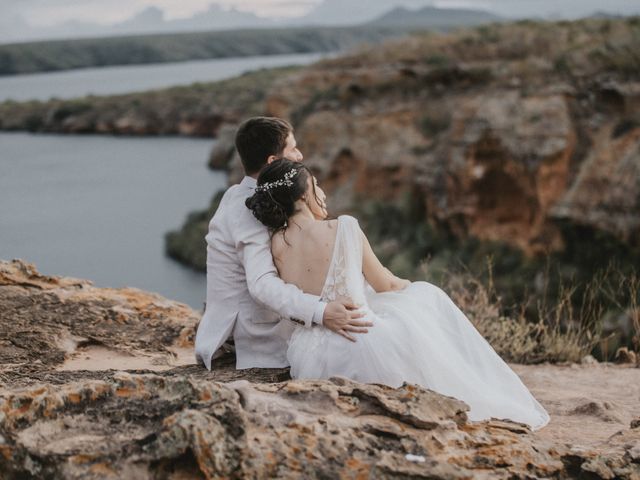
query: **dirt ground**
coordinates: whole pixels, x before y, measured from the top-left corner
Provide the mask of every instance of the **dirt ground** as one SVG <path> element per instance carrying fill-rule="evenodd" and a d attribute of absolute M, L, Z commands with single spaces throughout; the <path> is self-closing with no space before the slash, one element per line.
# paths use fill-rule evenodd
<path fill-rule="evenodd" d="M 542 438 L 574 445 L 590 446 L 600 443 L 619 430 L 628 429 L 632 420 L 640 417 L 640 369 L 630 365 L 618 365 L 610 363 L 595 363 L 593 364 L 574 364 L 562 366 L 549 364 L 537 365 L 510 364 L 511 368 L 515 371 L 537 399 L 547 410 L 551 418 L 549 424 L 532 434 Z"/>

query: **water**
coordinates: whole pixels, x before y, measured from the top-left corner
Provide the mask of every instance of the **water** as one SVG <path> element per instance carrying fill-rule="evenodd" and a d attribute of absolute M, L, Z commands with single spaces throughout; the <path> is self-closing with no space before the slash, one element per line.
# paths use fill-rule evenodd
<path fill-rule="evenodd" d="M 0 260 L 19 258 L 35 263 L 41 273 L 91 279 L 97 286 L 108 287 L 131 286 L 158 293 L 200 309 L 205 299 L 206 277 L 164 256 L 164 233 L 182 225 L 187 213 L 207 207 L 213 194 L 226 185 L 225 173 L 208 171 L 205 164 L 213 141 L 176 138 L 130 138 L 99 136 L 63 136 L 0 133 Z"/>
<path fill-rule="evenodd" d="M 331 55 L 326 53 L 313 53 L 233 58 L 145 65 L 83 69 L 59 72 L 10 76 L 0 76 L 0 101 L 11 100 L 21 101 L 34 99 L 46 100 L 52 97 L 63 98 L 71 98 L 93 94 L 98 95 L 118 94 L 189 84 L 196 82 L 209 82 L 233 77 L 250 70 L 289 65 L 303 65 L 311 63 Z"/>

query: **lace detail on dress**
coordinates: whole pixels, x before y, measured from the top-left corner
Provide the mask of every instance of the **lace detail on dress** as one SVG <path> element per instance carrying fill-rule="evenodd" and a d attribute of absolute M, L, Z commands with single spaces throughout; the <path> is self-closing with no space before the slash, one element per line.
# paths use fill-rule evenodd
<path fill-rule="evenodd" d="M 349 291 L 347 281 L 347 265 L 345 253 L 342 247 L 342 243 L 339 238 L 336 238 L 335 249 L 333 261 L 329 269 L 325 283 L 321 295 L 322 301 L 330 302 L 335 300 L 340 297 L 349 297 Z"/>
<path fill-rule="evenodd" d="M 350 298 L 355 301 L 354 295 L 359 296 L 356 292 L 352 291 L 353 286 L 352 282 L 354 275 L 361 275 L 361 249 L 359 246 L 359 241 L 357 229 L 357 221 L 352 217 L 344 215 L 339 217 L 333 256 L 321 295 L 323 301 L 330 302 L 340 298 Z"/>

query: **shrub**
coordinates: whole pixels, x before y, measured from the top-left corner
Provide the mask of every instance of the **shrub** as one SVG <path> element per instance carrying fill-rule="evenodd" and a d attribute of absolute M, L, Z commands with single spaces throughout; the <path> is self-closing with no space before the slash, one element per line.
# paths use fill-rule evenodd
<path fill-rule="evenodd" d="M 454 301 L 465 313 L 501 357 L 507 361 L 529 364 L 547 362 L 580 362 L 582 358 L 591 353 L 596 345 L 602 341 L 602 328 L 599 315 L 600 311 L 590 303 L 591 297 L 587 296 L 583 299 L 587 308 L 581 311 L 583 318 L 577 318 L 576 313 L 572 306 L 572 290 L 563 290 L 557 297 L 556 303 L 549 305 L 538 305 L 538 317 L 536 321 L 530 321 L 525 317 L 523 308 L 520 315 L 513 317 L 503 315 L 501 301 L 494 288 L 491 275 L 487 285 L 469 273 L 464 274 L 448 274 L 445 278 L 443 288 L 448 291 Z"/>
<path fill-rule="evenodd" d="M 191 213 L 187 218 L 180 230 L 167 232 L 165 235 L 165 252 L 168 256 L 186 264 L 196 270 L 206 272 L 206 255 L 207 257 L 205 236 L 207 235 L 209 222 L 215 213 L 224 194 L 224 191 L 220 191 L 214 196 L 208 209 Z"/>

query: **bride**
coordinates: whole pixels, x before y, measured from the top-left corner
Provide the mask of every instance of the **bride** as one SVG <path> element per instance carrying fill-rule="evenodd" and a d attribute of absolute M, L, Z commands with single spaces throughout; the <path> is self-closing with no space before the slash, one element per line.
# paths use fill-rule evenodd
<path fill-rule="evenodd" d="M 342 331 L 338 334 L 320 326 L 310 328 L 296 327 L 291 336 L 287 352 L 292 378 L 327 378 L 338 375 L 366 383 L 380 383 L 396 387 L 408 382 L 463 400 L 470 406 L 469 419 L 506 418 L 529 425 L 532 430 L 540 429 L 549 422 L 549 415 L 518 377 L 493 349 L 443 290 L 425 281 L 410 282 L 395 276 L 379 262 L 355 218 L 345 215 L 328 221 L 324 193 L 307 166 L 286 160 L 276 160 L 261 170 L 254 195 L 245 202 L 256 218 L 272 230 L 272 254 L 281 279 L 328 301 L 349 297 L 374 325 L 355 338 L 348 332 Z"/>

